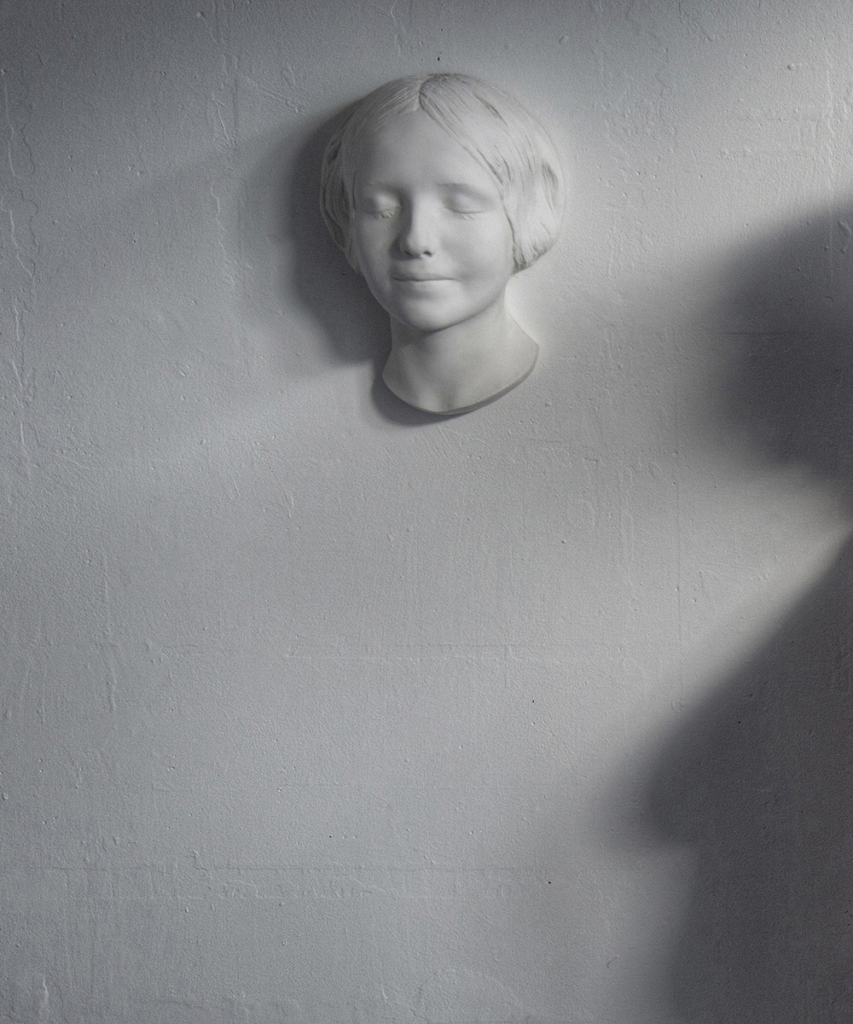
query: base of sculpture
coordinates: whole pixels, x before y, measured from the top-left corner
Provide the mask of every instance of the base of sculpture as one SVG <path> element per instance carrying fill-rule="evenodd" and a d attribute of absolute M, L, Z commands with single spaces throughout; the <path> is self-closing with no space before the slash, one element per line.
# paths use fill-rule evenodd
<path fill-rule="evenodd" d="M 499 344 L 490 344 L 484 358 L 464 351 L 435 352 L 423 341 L 406 344 L 395 338 L 391 354 L 382 372 L 382 379 L 391 392 L 405 403 L 420 410 L 441 415 L 453 415 L 473 410 L 501 397 L 523 382 L 532 372 L 538 358 L 539 346 L 508 316 L 505 330 Z"/>

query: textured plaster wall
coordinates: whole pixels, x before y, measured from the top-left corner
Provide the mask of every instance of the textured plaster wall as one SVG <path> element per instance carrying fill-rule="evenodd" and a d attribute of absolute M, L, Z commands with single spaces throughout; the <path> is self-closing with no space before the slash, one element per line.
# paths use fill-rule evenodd
<path fill-rule="evenodd" d="M 846 0 L 591 0 L 587 2 L 383 0 L 8 0 L 0 5 L 0 263 L 2 576 L 0 726 L 0 1021 L 18 1024 L 636 1024 L 844 1022 L 851 1017 L 850 627 L 853 610 L 849 522 L 853 221 L 853 25 Z M 466 70 L 510 89 L 543 117 L 565 155 L 572 191 L 559 247 L 514 284 L 513 308 L 543 348 L 535 375 L 496 405 L 441 421 L 406 410 L 373 381 L 388 335 L 384 318 L 323 234 L 315 203 L 317 163 L 332 115 L 389 77 L 434 69 Z"/>

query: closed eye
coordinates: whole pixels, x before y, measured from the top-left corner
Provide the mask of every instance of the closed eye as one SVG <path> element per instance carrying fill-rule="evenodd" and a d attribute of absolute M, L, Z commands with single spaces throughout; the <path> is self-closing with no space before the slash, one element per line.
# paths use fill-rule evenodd
<path fill-rule="evenodd" d="M 375 219 L 389 219 L 399 214 L 401 205 L 397 197 L 384 188 L 375 190 L 370 190 L 366 193 L 356 197 L 355 205 L 357 213 Z"/>
<path fill-rule="evenodd" d="M 359 212 L 368 217 L 380 219 L 389 219 L 400 214 L 400 208 L 398 205 L 366 203 L 359 206 Z"/>
<path fill-rule="evenodd" d="M 455 215 L 468 218 L 487 212 L 492 209 L 494 204 L 491 196 L 483 194 L 482 190 L 460 183 L 447 183 L 440 187 L 443 194 L 445 208 Z"/>

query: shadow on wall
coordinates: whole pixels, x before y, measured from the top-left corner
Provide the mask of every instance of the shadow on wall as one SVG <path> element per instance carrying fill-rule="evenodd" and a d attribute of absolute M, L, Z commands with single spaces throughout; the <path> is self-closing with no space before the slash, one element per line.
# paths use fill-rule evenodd
<path fill-rule="evenodd" d="M 721 400 L 720 415 L 725 425 L 735 424 L 762 457 L 778 462 L 801 462 L 834 489 L 853 499 L 853 209 L 853 205 L 826 216 L 808 219 L 796 228 L 742 254 L 730 269 L 729 308 L 722 311 L 722 327 L 732 343 L 725 362 L 730 370 L 717 389 Z"/>
<path fill-rule="evenodd" d="M 765 648 L 717 691 L 672 740 L 657 767 L 649 802 L 655 829 L 664 840 L 690 844 L 699 857 L 692 898 L 671 966 L 671 998 L 686 1021 L 739 1021 L 750 1024 L 802 1024 L 807 1021 L 848 1023 L 853 1017 L 853 733 L 851 726 L 851 678 L 853 663 L 853 545 L 847 545 L 831 572 L 783 624 Z"/>
<path fill-rule="evenodd" d="M 800 603 L 753 659 L 715 691 L 663 747 L 654 767 L 646 802 L 647 822 L 658 841 L 690 845 L 698 858 L 691 900 L 669 968 L 670 994 L 679 1019 L 687 1021 L 738 1021 L 747 1024 L 792 1024 L 853 1021 L 853 540 L 819 584 Z M 853 208 L 812 220 L 743 254 L 732 266 L 728 308 L 722 310 L 723 329 L 733 346 L 721 392 L 726 430 L 733 424 L 770 460 L 805 463 L 825 484 L 849 496 L 853 481 Z"/>
<path fill-rule="evenodd" d="M 362 277 L 349 266 L 344 256 L 333 243 L 322 217 L 319 199 L 322 158 L 331 135 L 350 110 L 348 106 L 314 128 L 298 147 L 291 164 L 288 180 L 280 190 L 274 233 L 282 232 L 290 241 L 294 259 L 280 264 L 278 286 L 280 301 L 285 305 L 295 296 L 320 325 L 328 344 L 328 357 L 331 364 L 372 362 L 375 377 L 371 397 L 378 411 L 387 418 L 402 425 L 414 426 L 439 420 L 443 417 L 412 408 L 395 397 L 382 383 L 381 372 L 391 343 L 388 317 L 371 295 Z M 270 180 L 280 181 L 283 154 L 274 150 L 255 170 L 253 192 L 264 193 Z"/>
<path fill-rule="evenodd" d="M 320 171 L 325 148 L 333 132 L 348 112 L 347 108 L 317 127 L 303 143 L 296 155 L 286 193 L 283 197 L 282 219 L 292 241 L 295 257 L 281 284 L 282 295 L 295 294 L 321 325 L 328 341 L 332 358 L 339 362 L 373 361 L 378 363 L 390 343 L 387 316 L 378 308 L 362 278 L 350 268 L 345 258 L 331 240 L 320 211 Z"/>

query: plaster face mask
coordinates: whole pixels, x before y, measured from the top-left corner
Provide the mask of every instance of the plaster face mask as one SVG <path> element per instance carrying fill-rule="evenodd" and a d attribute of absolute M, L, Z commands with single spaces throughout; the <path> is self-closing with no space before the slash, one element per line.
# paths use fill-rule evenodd
<path fill-rule="evenodd" d="M 454 139 L 422 110 L 400 115 L 373 134 L 362 155 L 354 181 L 353 240 L 358 266 L 374 296 L 396 322 L 416 330 L 431 333 L 502 312 L 506 286 L 514 271 L 512 232 L 495 179 Z"/>
<path fill-rule="evenodd" d="M 391 349 L 381 379 L 397 397 L 417 408 L 441 415 L 468 411 L 504 395 L 527 377 L 536 362 L 539 347 L 511 318 L 505 304 L 507 284 L 514 273 L 529 266 L 552 245 L 558 233 L 562 203 L 562 177 L 556 152 L 539 124 L 510 96 L 468 75 L 434 74 L 390 81 L 357 103 L 326 147 L 321 195 L 324 216 L 331 234 L 390 317 Z"/>

